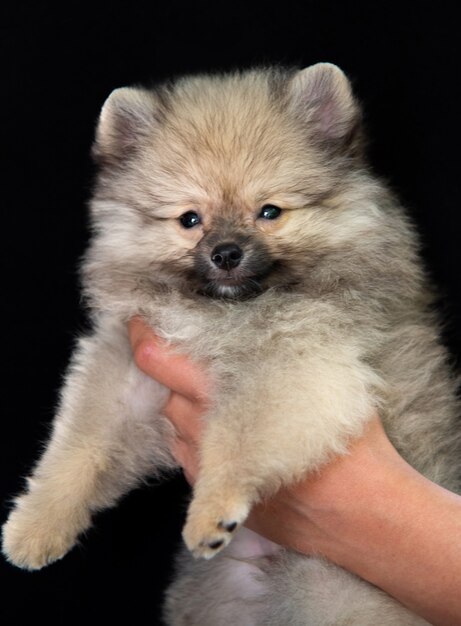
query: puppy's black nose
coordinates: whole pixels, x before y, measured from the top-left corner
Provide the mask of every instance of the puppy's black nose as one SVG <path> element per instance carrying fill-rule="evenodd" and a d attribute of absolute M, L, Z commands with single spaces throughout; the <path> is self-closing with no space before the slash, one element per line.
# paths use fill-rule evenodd
<path fill-rule="evenodd" d="M 211 261 L 220 269 L 229 270 L 238 266 L 243 256 L 243 251 L 236 243 L 223 243 L 216 246 L 211 253 Z"/>

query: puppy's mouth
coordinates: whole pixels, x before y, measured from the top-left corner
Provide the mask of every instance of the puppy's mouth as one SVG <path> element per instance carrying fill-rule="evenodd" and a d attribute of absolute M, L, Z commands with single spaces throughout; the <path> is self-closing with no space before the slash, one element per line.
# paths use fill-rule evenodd
<path fill-rule="evenodd" d="M 254 276 L 238 277 L 229 272 L 229 274 L 213 278 L 204 283 L 201 290 L 202 294 L 210 297 L 228 299 L 245 299 L 254 297 L 260 294 L 264 291 L 263 281 L 263 277 L 259 276 Z"/>

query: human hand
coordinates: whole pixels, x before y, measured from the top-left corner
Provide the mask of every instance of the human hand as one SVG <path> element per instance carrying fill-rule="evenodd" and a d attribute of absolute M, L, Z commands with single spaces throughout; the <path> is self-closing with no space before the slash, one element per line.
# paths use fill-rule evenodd
<path fill-rule="evenodd" d="M 208 381 L 204 369 L 198 366 L 185 356 L 173 353 L 168 347 L 167 343 L 158 337 L 143 321 L 139 316 L 130 320 L 128 324 L 129 337 L 137 367 L 147 375 L 161 383 L 171 391 L 163 411 L 164 415 L 171 421 L 175 428 L 177 436 L 173 444 L 172 454 L 183 470 L 186 478 L 191 485 L 195 482 L 199 467 L 199 459 L 198 450 L 202 429 L 202 417 L 207 408 L 208 390 Z"/>
<path fill-rule="evenodd" d="M 334 458 L 317 472 L 309 475 L 297 484 L 282 489 L 270 499 L 254 507 L 246 523 L 248 527 L 276 543 L 305 554 L 320 554 L 386 591 L 415 612 L 433 623 L 450 626 L 460 623 L 461 607 L 459 592 L 460 558 L 460 526 L 461 498 L 428 481 L 404 461 L 391 444 L 377 415 L 371 416 L 360 438 L 350 442 L 348 454 Z M 187 480 L 193 485 L 199 471 L 199 445 L 203 428 L 202 417 L 206 411 L 209 389 L 205 368 L 184 356 L 176 355 L 138 317 L 129 322 L 129 334 L 135 361 L 140 369 L 166 386 L 172 391 L 164 411 L 178 433 L 172 452 L 184 470 Z"/>

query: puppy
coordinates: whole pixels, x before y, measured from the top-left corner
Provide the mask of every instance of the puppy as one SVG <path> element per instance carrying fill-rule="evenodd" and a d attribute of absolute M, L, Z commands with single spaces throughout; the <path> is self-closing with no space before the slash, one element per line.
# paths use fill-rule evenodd
<path fill-rule="evenodd" d="M 93 236 L 83 264 L 83 290 L 92 312 L 93 332 L 80 340 L 68 372 L 49 444 L 28 482 L 27 492 L 17 498 L 3 532 L 3 550 L 10 562 L 35 570 L 63 556 L 89 526 L 94 513 L 113 504 L 146 476 L 176 467 L 169 450 L 173 430 L 161 414 L 167 391 L 134 367 L 125 324 L 132 315 L 140 315 L 177 350 L 204 364 L 211 378 L 210 408 L 205 418 L 200 467 L 183 534 L 189 552 L 208 561 L 179 557 L 177 577 L 166 595 L 165 620 L 168 625 L 218 626 L 239 623 L 247 625 L 419 625 L 425 623 L 380 591 L 330 563 L 285 552 L 240 528 L 253 505 L 344 452 L 377 408 L 396 448 L 417 470 L 451 490 L 459 490 L 460 429 L 456 387 L 439 334 L 413 228 L 394 197 L 369 170 L 364 157 L 360 109 L 341 70 L 331 64 L 318 64 L 300 71 L 272 68 L 225 75 L 188 77 L 150 90 L 125 88 L 113 91 L 102 109 L 94 149 L 99 175 L 91 204 Z"/>

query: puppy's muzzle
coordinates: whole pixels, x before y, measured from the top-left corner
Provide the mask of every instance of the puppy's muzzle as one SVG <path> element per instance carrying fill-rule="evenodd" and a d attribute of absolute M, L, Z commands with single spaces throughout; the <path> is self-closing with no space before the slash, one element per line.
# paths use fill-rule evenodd
<path fill-rule="evenodd" d="M 274 262 L 264 242 L 250 233 L 234 232 L 229 228 L 222 229 L 209 232 L 200 242 L 194 252 L 194 272 L 193 279 L 200 292 L 213 297 L 224 298 L 247 298 L 260 294 L 264 290 L 263 281 L 270 272 Z"/>

